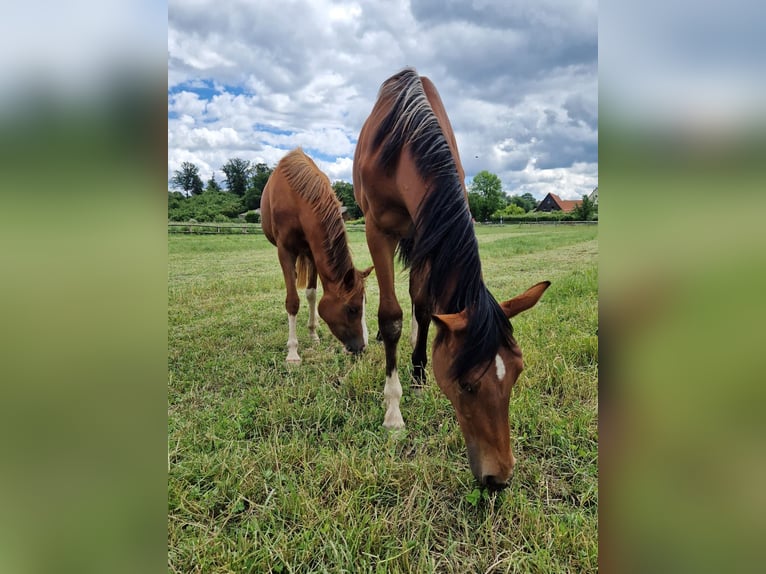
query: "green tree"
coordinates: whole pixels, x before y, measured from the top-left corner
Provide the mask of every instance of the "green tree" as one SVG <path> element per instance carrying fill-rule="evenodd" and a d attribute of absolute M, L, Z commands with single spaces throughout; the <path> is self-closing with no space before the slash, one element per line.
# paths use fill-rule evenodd
<path fill-rule="evenodd" d="M 474 176 L 469 192 L 469 207 L 474 218 L 478 221 L 485 221 L 489 219 L 492 213 L 503 208 L 506 204 L 505 196 L 502 190 L 502 184 L 500 178 L 496 175 L 484 170 Z M 472 208 L 471 196 L 474 195 Z M 479 201 L 476 196 L 481 199 Z"/>
<path fill-rule="evenodd" d="M 576 219 L 579 220 L 586 221 L 591 220 L 596 212 L 596 207 L 592 200 L 586 195 L 583 195 L 582 202 L 572 210 L 572 212 Z"/>
<path fill-rule="evenodd" d="M 228 191 L 240 197 L 244 197 L 247 188 L 249 175 L 251 170 L 249 161 L 239 158 L 228 159 L 221 169 L 224 173 L 227 184 Z"/>
<path fill-rule="evenodd" d="M 526 212 L 530 212 L 536 208 L 538 203 L 532 194 L 528 192 L 520 196 L 518 195 L 514 195 L 509 198 L 509 203 L 517 206 L 521 208 Z"/>
<path fill-rule="evenodd" d="M 523 215 L 525 212 L 524 208 L 517 205 L 513 203 L 510 203 L 502 209 L 496 211 L 489 217 L 493 221 L 498 221 L 505 220 L 511 217 L 516 216 Z"/>
<path fill-rule="evenodd" d="M 481 217 L 484 211 L 483 207 L 484 203 L 483 197 L 478 193 L 468 191 L 468 197 L 469 209 L 474 220 L 478 221 L 482 221 Z"/>
<path fill-rule="evenodd" d="M 274 169 L 269 167 L 264 163 L 258 163 L 251 167 L 251 173 L 247 189 L 245 193 L 244 200 L 245 207 L 249 210 L 254 210 L 259 208 L 262 194 L 266 184 Z"/>
<path fill-rule="evenodd" d="M 168 202 L 168 219 L 175 221 L 187 221 L 194 219 L 199 222 L 224 221 L 234 219 L 243 209 L 241 198 L 230 193 L 215 191 L 206 191 L 201 194 L 179 200 L 178 198 L 169 193 Z"/>
<path fill-rule="evenodd" d="M 206 191 L 215 191 L 219 192 L 223 190 L 221 188 L 220 186 L 216 180 L 215 177 L 214 172 L 211 178 L 207 181 Z"/>
<path fill-rule="evenodd" d="M 521 198 L 526 201 L 529 206 L 529 209 L 526 209 L 527 212 L 532 211 L 540 204 L 531 193 L 527 192 L 523 194 L 522 193 Z"/>
<path fill-rule="evenodd" d="M 203 192 L 203 184 L 199 175 L 199 171 L 196 165 L 190 162 L 183 162 L 180 170 L 175 170 L 174 175 L 170 182 L 176 187 L 183 189 L 187 194 L 198 195 Z"/>
<path fill-rule="evenodd" d="M 338 180 L 331 185 L 337 197 L 346 208 L 350 219 L 359 219 L 363 214 L 361 209 L 356 202 L 353 191 L 353 186 L 351 183 L 340 180 Z"/>
<path fill-rule="evenodd" d="M 171 210 L 177 209 L 183 204 L 186 198 L 182 192 L 168 190 L 168 212 L 170 213 Z"/>

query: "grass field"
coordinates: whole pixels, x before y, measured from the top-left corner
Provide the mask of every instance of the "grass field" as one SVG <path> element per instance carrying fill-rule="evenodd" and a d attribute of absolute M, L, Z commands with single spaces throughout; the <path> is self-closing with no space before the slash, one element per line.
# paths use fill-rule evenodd
<path fill-rule="evenodd" d="M 511 398 L 511 435 L 517 463 L 510 487 L 499 493 L 480 493 L 469 469 L 464 442 L 452 407 L 432 380 L 420 396 L 409 393 L 410 315 L 407 311 L 398 359 L 404 391 L 401 409 L 408 429 L 391 435 L 383 427 L 384 349 L 375 340 L 359 359 L 347 355 L 323 322 L 319 326 L 320 343 L 309 342 L 305 298 L 299 316 L 300 368 L 286 366 L 287 322 L 283 281 L 274 247 L 262 236 L 169 236 L 168 523 L 168 570 L 174 572 L 458 572 L 595 572 L 597 568 L 597 371 L 597 226 L 481 226 L 477 228 L 485 281 L 497 299 L 506 299 L 545 279 L 553 282 L 539 304 L 512 322 L 526 365 Z M 371 264 L 363 232 L 349 233 L 355 263 L 360 269 Z M 373 275 L 368 282 L 367 319 L 372 337 L 377 332 L 377 284 Z M 396 282 L 402 308 L 408 310 L 407 275 L 401 271 Z"/>

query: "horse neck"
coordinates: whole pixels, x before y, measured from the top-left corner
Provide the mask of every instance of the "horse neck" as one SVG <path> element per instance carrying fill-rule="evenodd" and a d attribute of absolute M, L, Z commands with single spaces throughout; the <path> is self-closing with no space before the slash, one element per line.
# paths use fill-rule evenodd
<path fill-rule="evenodd" d="M 344 276 L 352 266 L 350 253 L 345 232 L 332 239 L 329 236 L 326 227 L 317 219 L 314 229 L 319 231 L 308 235 L 308 240 L 315 262 L 316 268 L 324 289 L 332 288 L 339 291 Z"/>
<path fill-rule="evenodd" d="M 463 229 L 452 227 L 458 233 L 448 233 L 433 241 L 426 251 L 427 255 L 422 270 L 421 282 L 430 285 L 427 290 L 433 308 L 439 313 L 452 313 L 461 311 L 476 300 L 478 291 L 486 288 L 483 281 L 481 263 L 473 227 Z"/>
<path fill-rule="evenodd" d="M 469 281 L 474 278 L 466 276 L 466 271 L 461 265 L 459 261 L 456 261 L 453 273 L 449 277 L 443 284 L 438 294 L 434 297 L 433 304 L 436 313 L 452 313 L 462 311 L 466 305 L 462 304 L 454 304 L 453 299 L 457 294 L 459 299 L 470 299 L 476 289 L 486 289 L 480 272 L 474 281 Z M 473 286 L 462 294 L 458 294 L 457 291 L 461 286 L 465 289 L 465 282 L 470 282 Z"/>

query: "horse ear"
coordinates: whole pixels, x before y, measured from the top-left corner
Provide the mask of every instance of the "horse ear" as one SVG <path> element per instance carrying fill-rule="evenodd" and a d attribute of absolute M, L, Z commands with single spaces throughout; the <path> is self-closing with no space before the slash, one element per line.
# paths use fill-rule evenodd
<path fill-rule="evenodd" d="M 436 314 L 432 315 L 432 320 L 438 328 L 445 328 L 452 332 L 457 332 L 465 329 L 467 325 L 467 314 L 465 310 L 461 312 L 453 314 Z"/>
<path fill-rule="evenodd" d="M 370 266 L 370 267 L 362 271 L 360 271 L 360 273 L 363 279 L 366 279 L 374 269 L 374 266 Z"/>
<path fill-rule="evenodd" d="M 550 281 L 543 281 L 530 288 L 523 293 L 511 299 L 500 304 L 503 311 L 508 319 L 534 306 L 539 300 L 544 292 L 550 285 Z"/>
<path fill-rule="evenodd" d="M 352 266 L 345 274 L 343 278 L 343 285 L 346 291 L 350 291 L 354 288 L 356 277 L 356 269 Z"/>

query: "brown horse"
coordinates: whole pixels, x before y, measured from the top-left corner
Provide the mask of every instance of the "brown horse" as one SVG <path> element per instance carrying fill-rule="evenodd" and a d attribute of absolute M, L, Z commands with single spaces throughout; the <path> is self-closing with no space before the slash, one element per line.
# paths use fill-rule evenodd
<path fill-rule="evenodd" d="M 261 200 L 262 229 L 269 241 L 277 247 L 279 260 L 284 276 L 287 293 L 285 306 L 288 314 L 289 329 L 287 362 L 298 364 L 301 360 L 297 351 L 296 318 L 300 304 L 297 288 L 306 288 L 306 297 L 309 307 L 309 332 L 313 340 L 319 340 L 316 331 L 316 291 L 318 274 L 322 282 L 323 294 L 318 307 L 319 316 L 327 323 L 332 333 L 345 345 L 347 351 L 357 354 L 364 350 L 368 337 L 365 319 L 365 298 L 364 281 L 373 267 L 361 272 L 354 268 L 348 246 L 345 227 L 341 214 L 341 205 L 334 193 L 327 177 L 301 149 L 297 148 L 286 155 L 278 164 L 264 188 Z"/>
<path fill-rule="evenodd" d="M 365 215 L 366 235 L 380 289 L 378 320 L 386 355 L 385 410 L 384 427 L 401 429 L 404 425 L 399 406 L 402 391 L 396 368 L 396 348 L 401 334 L 403 313 L 395 295 L 393 256 L 398 246 L 400 258 L 410 269 L 410 289 L 414 317 L 413 384 L 417 387 L 423 384 L 429 323 L 433 320 L 438 330 L 431 355 L 436 382 L 452 403 L 466 442 L 471 471 L 481 483 L 495 489 L 506 486 L 515 462 L 510 443 L 509 412 L 510 393 L 523 367 L 521 352 L 514 339 L 509 318 L 535 305 L 550 283 L 542 281 L 520 295 L 499 305 L 483 282 L 477 242 L 467 202 L 464 176 L 453 131 L 438 93 L 430 80 L 407 68 L 382 83 L 377 100 L 360 133 L 353 164 L 354 194 Z"/>

